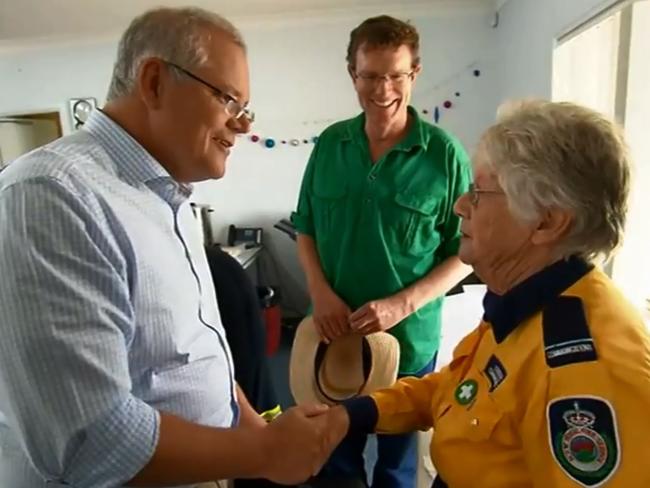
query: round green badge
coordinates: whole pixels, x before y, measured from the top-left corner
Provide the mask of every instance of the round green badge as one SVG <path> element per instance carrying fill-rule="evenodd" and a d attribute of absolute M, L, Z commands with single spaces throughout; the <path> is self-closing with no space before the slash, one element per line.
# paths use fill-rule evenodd
<path fill-rule="evenodd" d="M 459 384 L 455 391 L 455 398 L 457 402 L 461 405 L 465 406 L 472 402 L 475 398 L 478 392 L 478 382 L 472 379 L 469 379 Z"/>

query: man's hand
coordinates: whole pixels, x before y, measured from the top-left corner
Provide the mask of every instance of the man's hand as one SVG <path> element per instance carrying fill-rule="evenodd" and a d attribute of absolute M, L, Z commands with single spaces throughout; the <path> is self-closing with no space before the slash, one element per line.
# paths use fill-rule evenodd
<path fill-rule="evenodd" d="M 332 289 L 327 283 L 323 283 L 312 293 L 313 311 L 313 317 L 317 329 L 324 341 L 328 343 L 335 339 L 351 332 L 349 322 L 351 310 L 345 303 Z"/>
<path fill-rule="evenodd" d="M 328 458 L 331 453 L 340 443 L 347 434 L 350 426 L 350 420 L 347 411 L 344 407 L 339 405 L 335 407 L 330 408 L 328 412 L 324 415 L 327 419 L 327 429 L 326 448 L 328 452 Z"/>
<path fill-rule="evenodd" d="M 295 407 L 288 410 L 260 431 L 266 457 L 264 464 L 266 468 L 263 473 L 263 477 L 277 483 L 294 485 L 301 483 L 318 473 L 332 451 L 329 429 L 328 407 L 324 405 L 312 405 Z"/>
<path fill-rule="evenodd" d="M 237 401 L 240 409 L 240 417 L 239 426 L 252 427 L 262 428 L 266 427 L 267 422 L 254 410 L 240 386 L 236 384 Z"/>
<path fill-rule="evenodd" d="M 408 305 L 407 301 L 398 295 L 394 295 L 384 299 L 370 301 L 355 311 L 350 317 L 350 322 L 352 330 L 357 333 L 364 335 L 368 335 L 372 333 L 388 330 L 396 325 L 405 318 L 412 313 L 411 309 Z"/>

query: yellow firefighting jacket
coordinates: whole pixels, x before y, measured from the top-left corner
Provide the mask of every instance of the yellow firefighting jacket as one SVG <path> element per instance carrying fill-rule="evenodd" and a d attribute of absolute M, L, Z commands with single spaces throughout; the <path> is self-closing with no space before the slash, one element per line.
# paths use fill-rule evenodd
<path fill-rule="evenodd" d="M 346 402 L 352 430 L 398 433 L 433 428 L 431 458 L 439 474 L 436 486 L 455 488 L 522 488 L 531 487 L 556 488 L 608 486 L 613 488 L 650 487 L 650 337 L 639 315 L 604 274 L 581 260 L 573 258 L 554 264 L 501 296 L 488 292 L 484 300 L 484 319 L 476 329 L 459 343 L 448 366 L 421 379 L 404 378 L 390 388 Z"/>

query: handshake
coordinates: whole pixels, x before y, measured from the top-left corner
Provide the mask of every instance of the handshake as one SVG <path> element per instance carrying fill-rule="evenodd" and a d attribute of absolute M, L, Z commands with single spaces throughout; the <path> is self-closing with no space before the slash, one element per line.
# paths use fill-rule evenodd
<path fill-rule="evenodd" d="M 348 432 L 349 426 L 349 415 L 343 406 L 330 407 L 314 404 L 295 407 L 288 410 L 266 426 L 260 432 L 266 456 L 264 464 L 266 468 L 263 473 L 263 477 L 277 483 L 286 484 L 300 484 L 318 473 L 331 454 Z"/>

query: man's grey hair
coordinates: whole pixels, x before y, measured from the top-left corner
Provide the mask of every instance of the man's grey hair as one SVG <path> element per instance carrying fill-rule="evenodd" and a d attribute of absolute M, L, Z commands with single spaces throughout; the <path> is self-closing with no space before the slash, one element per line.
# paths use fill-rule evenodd
<path fill-rule="evenodd" d="M 224 33 L 245 50 L 245 44 L 239 31 L 225 18 L 215 13 L 198 8 L 159 8 L 146 12 L 133 20 L 119 41 L 117 56 L 107 97 L 107 102 L 130 94 L 134 88 L 140 64 L 147 58 L 156 57 L 179 65 L 187 69 L 198 68 L 207 61 L 207 46 L 215 32 Z"/>
<path fill-rule="evenodd" d="M 482 159 L 496 174 L 514 215 L 524 221 L 534 221 L 547 209 L 560 208 L 571 211 L 574 216 L 573 224 L 560 250 L 563 256 L 578 255 L 590 260 L 600 257 L 607 258 L 622 242 L 628 206 L 631 165 L 621 127 L 595 111 L 572 103 L 557 103 L 534 100 L 507 103 L 499 109 L 497 123 L 488 129 L 482 138 L 478 150 L 485 151 Z"/>

